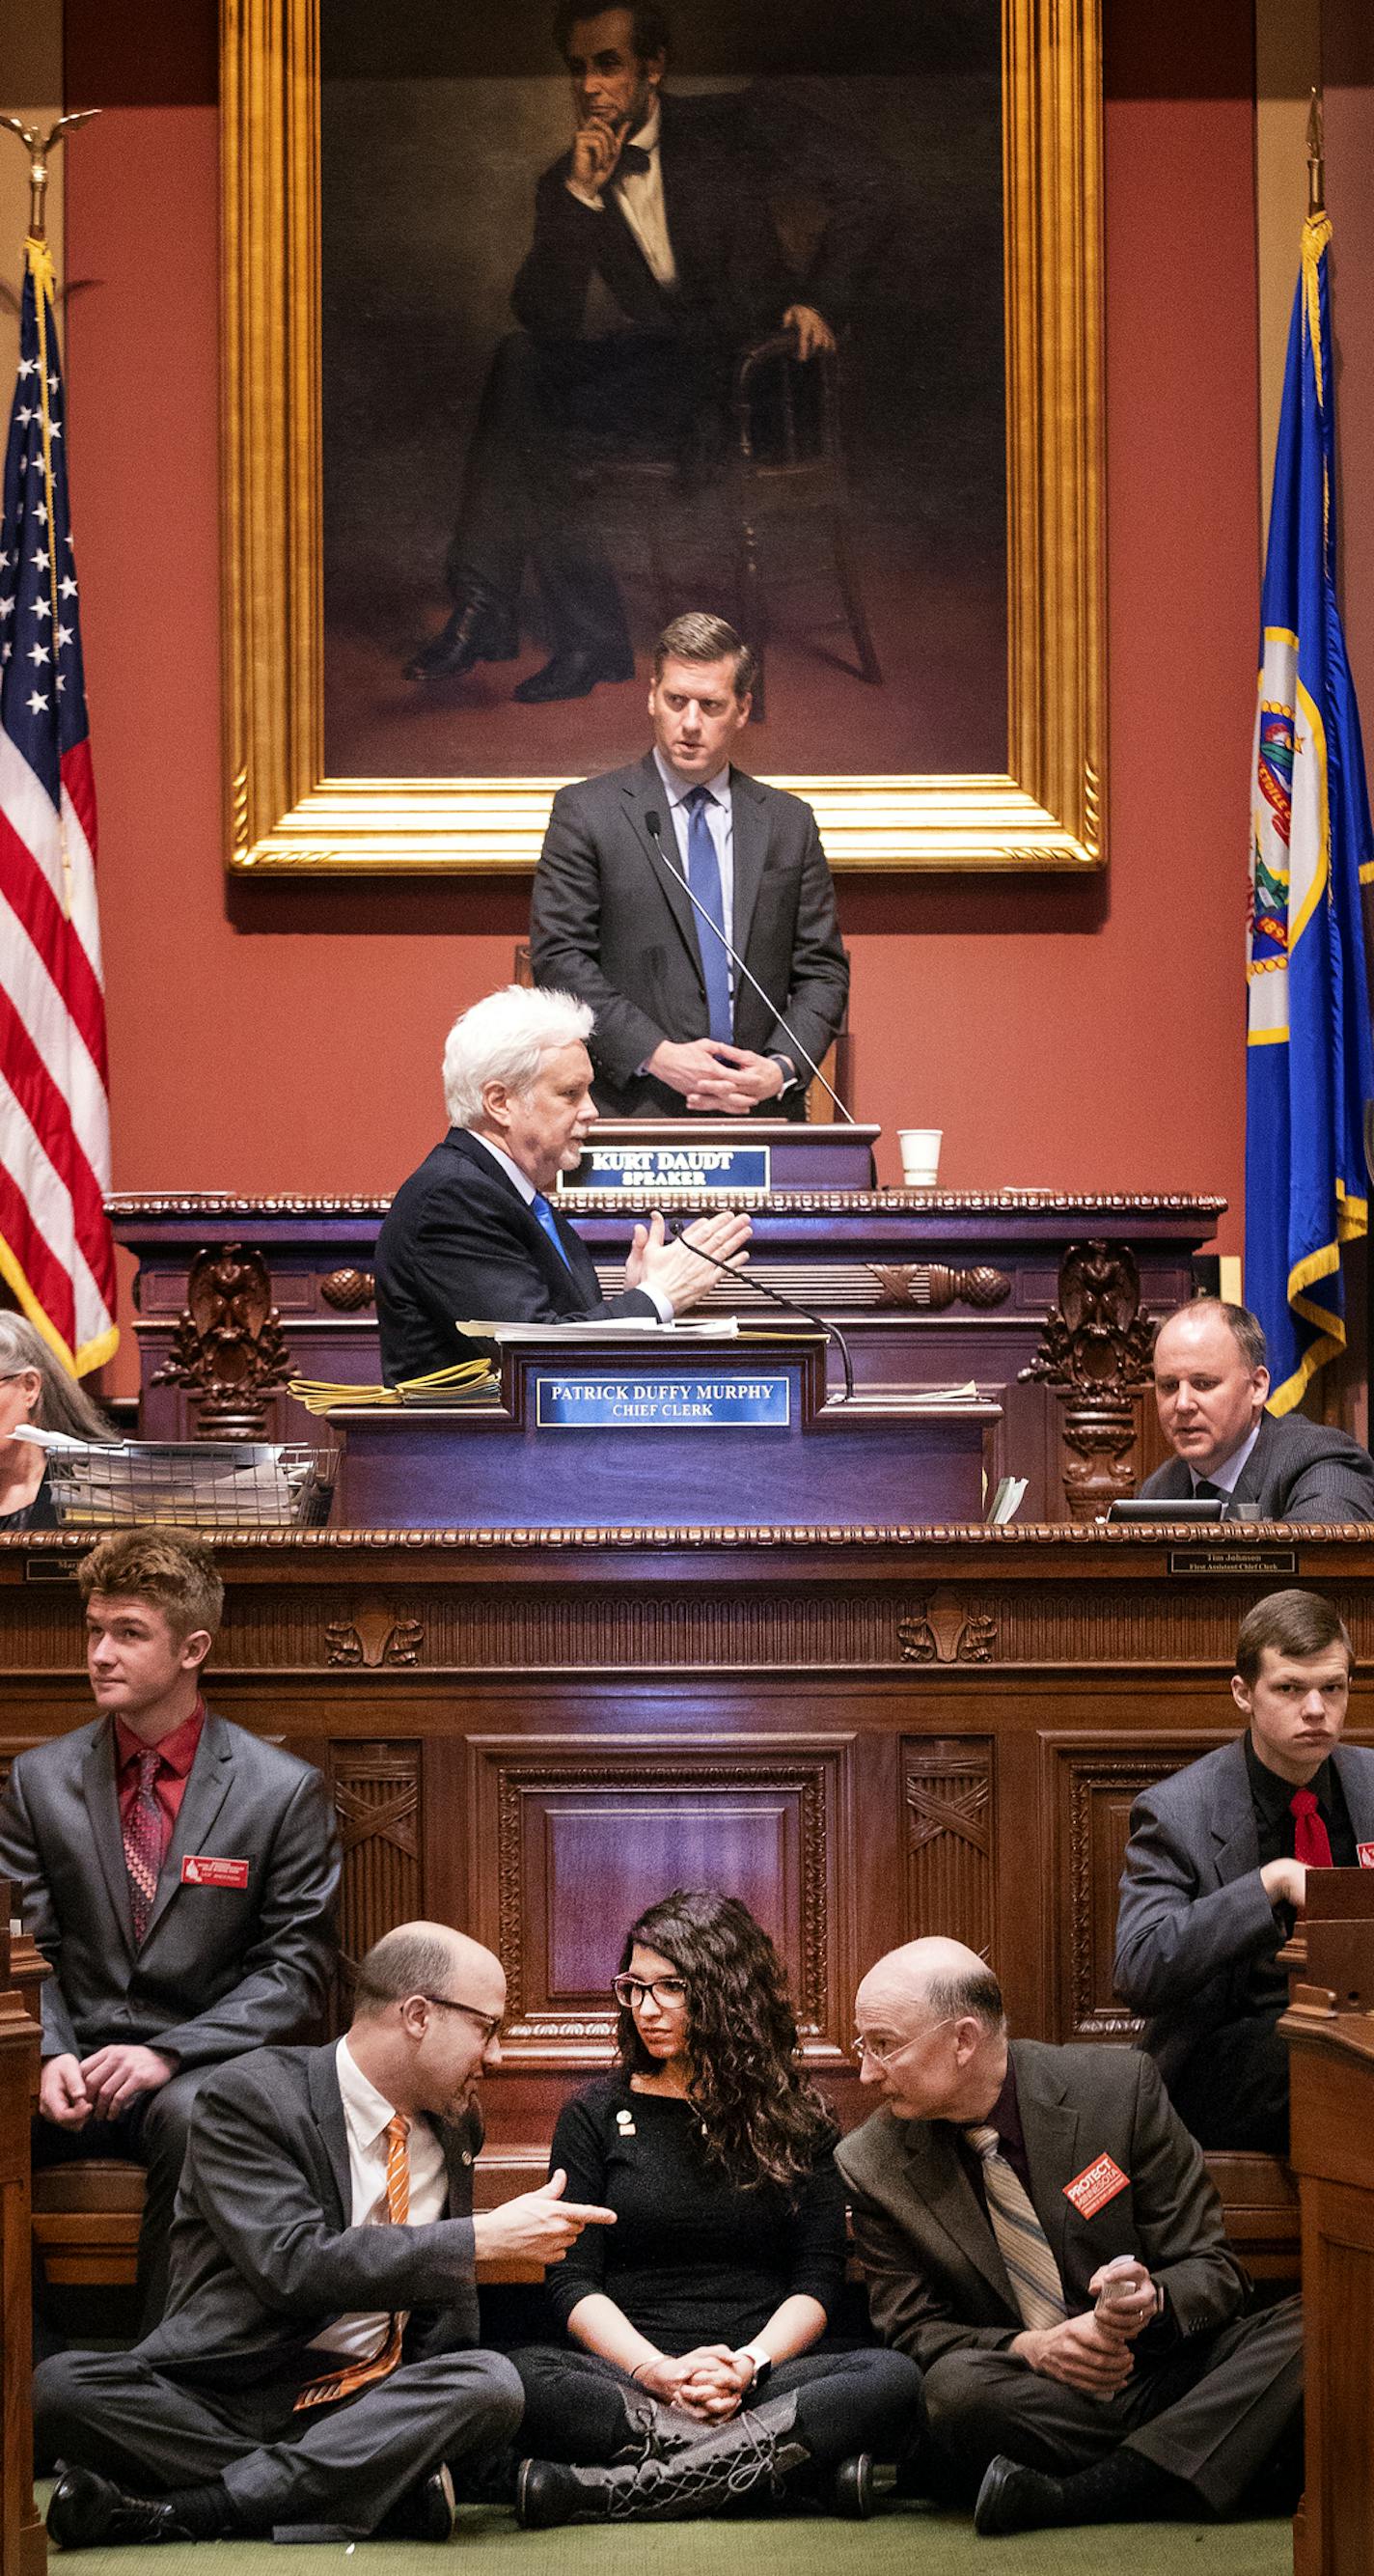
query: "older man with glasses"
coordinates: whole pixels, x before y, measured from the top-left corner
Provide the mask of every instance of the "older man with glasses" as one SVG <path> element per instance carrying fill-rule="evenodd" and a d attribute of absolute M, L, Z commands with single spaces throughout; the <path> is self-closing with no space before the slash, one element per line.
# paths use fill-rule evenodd
<path fill-rule="evenodd" d="M 334 2046 L 256 2050 L 216 2073 L 198 2098 L 178 2209 L 169 2310 L 162 2325 L 129 2354 L 65 2354 L 41 2366 L 34 2383 L 38 2437 L 68 2464 L 49 2505 L 48 2532 L 66 2549 L 248 2537 L 348 2539 L 376 2534 L 444 2541 L 454 2530 L 453 2471 L 503 2448 L 521 2419 L 522 2387 L 509 2361 L 477 2346 L 476 2262 L 498 2254 L 555 2263 L 586 2225 L 612 2223 L 612 2212 L 566 2199 L 562 2175 L 492 2211 L 472 2215 L 473 2162 L 483 2136 L 475 2089 L 499 2057 L 506 1979 L 493 1953 L 449 1927 L 420 1921 L 389 1932 L 361 1962 L 350 2031 Z"/>
<path fill-rule="evenodd" d="M 1293 2508 L 1300 2480 L 1301 2314 L 1297 2298 L 1248 2315 L 1248 2282 L 1225 2242 L 1221 2207 L 1194 2143 L 1170 2108 L 1150 2059 L 1115 2047 L 1057 2047 L 1009 2037 L 999 1984 L 983 1959 L 956 1941 L 927 1937 L 881 1958 L 858 1988 L 856 2055 L 881 2104 L 838 2148 L 877 2331 L 923 2367 L 926 2416 L 935 2447 L 976 2497 L 975 2526 L 984 2536 L 1043 2526 L 1185 2516 Z"/>

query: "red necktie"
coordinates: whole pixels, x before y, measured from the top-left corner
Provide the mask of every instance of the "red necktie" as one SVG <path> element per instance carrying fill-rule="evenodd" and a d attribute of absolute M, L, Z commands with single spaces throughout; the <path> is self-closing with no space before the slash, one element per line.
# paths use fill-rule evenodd
<path fill-rule="evenodd" d="M 123 1841 L 129 1884 L 132 1928 L 136 1945 L 142 1945 L 155 1899 L 162 1858 L 162 1813 L 154 1786 L 163 1761 L 157 1749 L 144 1749 L 138 1756 L 138 1782 L 135 1796 L 123 1826 Z"/>
<path fill-rule="evenodd" d="M 1291 1796 L 1290 1807 L 1295 1819 L 1294 1858 L 1307 1866 L 1331 1868 L 1332 1855 L 1326 1827 L 1319 1813 L 1316 1795 L 1311 1789 L 1299 1789 Z"/>

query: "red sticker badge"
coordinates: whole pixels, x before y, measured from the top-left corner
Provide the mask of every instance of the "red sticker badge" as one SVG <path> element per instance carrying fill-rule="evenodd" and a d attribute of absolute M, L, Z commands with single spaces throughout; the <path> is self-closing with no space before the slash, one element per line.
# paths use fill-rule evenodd
<path fill-rule="evenodd" d="M 249 1877 L 249 1862 L 245 1859 L 217 1857 L 202 1854 L 185 1856 L 181 1866 L 181 1884 L 242 1890 L 247 1888 Z"/>
<path fill-rule="evenodd" d="M 1109 2155 L 1104 2154 L 1064 2187 L 1065 2193 L 1083 2218 L 1091 2218 L 1121 2191 L 1128 2187 L 1129 2178 Z"/>
<path fill-rule="evenodd" d="M 1357 1857 L 1358 1865 L 1362 1868 L 1374 1869 L 1374 1842 L 1366 1842 L 1357 1844 Z"/>

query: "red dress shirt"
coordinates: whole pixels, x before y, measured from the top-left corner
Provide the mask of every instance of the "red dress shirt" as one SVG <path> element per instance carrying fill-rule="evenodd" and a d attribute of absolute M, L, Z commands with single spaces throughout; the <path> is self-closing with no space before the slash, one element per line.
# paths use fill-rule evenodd
<path fill-rule="evenodd" d="M 114 1720 L 117 1787 L 121 1829 L 127 1824 L 137 1792 L 139 1758 L 145 1751 L 156 1750 L 161 1764 L 154 1781 L 154 1792 L 163 1818 L 159 1866 L 165 1860 L 205 1720 L 204 1701 L 198 1697 L 190 1716 L 154 1747 L 145 1745 L 117 1716 Z"/>

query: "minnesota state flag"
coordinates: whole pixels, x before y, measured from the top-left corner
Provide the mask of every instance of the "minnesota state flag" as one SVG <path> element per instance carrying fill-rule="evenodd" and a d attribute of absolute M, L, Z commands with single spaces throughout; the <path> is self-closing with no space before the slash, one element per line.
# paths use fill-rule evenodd
<path fill-rule="evenodd" d="M 1335 593 L 1334 389 L 1328 303 L 1329 220 L 1318 213 L 1307 220 L 1289 340 L 1261 609 L 1262 647 L 1254 752 L 1247 979 L 1246 1297 L 1269 1338 L 1273 1411 L 1291 1411 L 1316 1371 L 1346 1344 L 1341 1246 L 1368 1230 L 1362 1106 L 1374 1093 L 1374 1071 L 1359 885 L 1374 875 L 1374 849 L 1359 720 Z"/>

